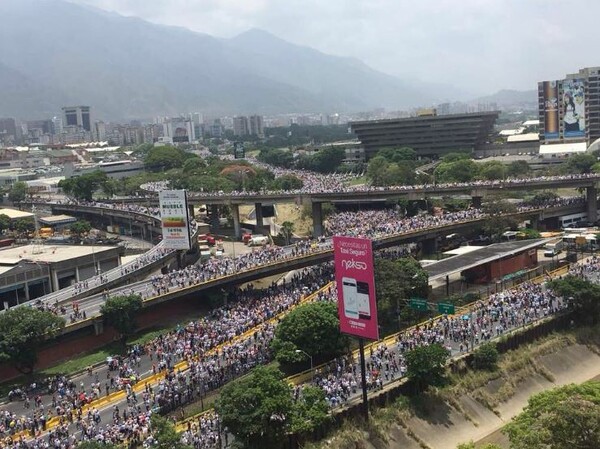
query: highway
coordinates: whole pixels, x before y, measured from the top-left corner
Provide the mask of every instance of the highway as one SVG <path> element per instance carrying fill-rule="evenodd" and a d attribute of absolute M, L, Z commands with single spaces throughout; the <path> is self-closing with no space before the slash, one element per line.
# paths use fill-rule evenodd
<path fill-rule="evenodd" d="M 430 338 L 428 329 L 433 329 L 437 323 L 443 322 L 438 320 L 430 321 L 397 334 L 389 336 L 381 342 L 374 343 L 367 347 L 368 363 L 387 364 L 392 366 L 400 361 L 400 368 L 397 373 L 392 369 L 381 370 L 379 377 L 380 383 L 373 378 L 369 382 L 377 389 L 397 380 L 402 374 L 402 356 L 398 353 L 399 341 L 408 342 L 415 338 Z M 507 320 L 500 331 L 496 325 L 496 336 L 494 332 L 494 324 L 485 326 L 481 307 L 477 306 L 473 309 L 469 307 L 463 309 L 455 319 L 462 320 L 464 316 L 470 319 L 477 317 L 477 324 L 471 325 L 477 334 L 477 342 L 484 328 L 491 328 L 490 337 L 504 335 L 517 328 L 534 323 L 549 315 L 540 308 L 534 313 L 526 312 L 522 320 L 518 312 L 514 320 Z M 122 410 L 125 406 L 125 393 L 121 391 L 113 393 L 93 402 L 84 408 L 84 414 L 89 410 L 98 410 L 103 423 L 110 422 L 115 405 Z M 320 373 L 316 378 L 328 382 L 330 390 L 334 389 L 335 378 L 327 376 L 328 366 L 321 366 L 289 378 L 290 383 L 297 385 L 307 382 L 313 377 L 313 371 Z M 149 369 L 149 362 L 145 356 L 141 361 L 138 370 L 148 375 L 134 387 L 134 391 L 139 393 L 143 391 L 146 385 L 157 385 L 163 374 L 153 375 Z M 458 357 L 467 352 L 468 348 L 457 341 L 447 338 L 442 343 L 450 350 L 452 357 Z M 251 339 L 255 338 L 254 334 L 267 323 L 275 323 L 286 311 L 262 324 L 248 330 L 234 339 L 238 341 Z M 99 382 L 105 375 L 106 371 L 104 367 L 91 375 L 85 374 L 75 380 L 83 383 L 94 382 L 97 375 Z M 328 398 L 333 401 L 332 406 L 341 406 L 356 399 L 360 392 L 354 387 L 355 391 L 348 395 L 345 401 L 338 403 L 335 394 L 328 394 Z M 561 311 L 563 302 L 558 299 L 548 303 L 548 307 L 555 312 Z M 17 413 L 22 403 L 11 403 L 1 409 Z M 177 372 L 185 371 L 188 367 L 188 362 L 183 361 L 176 364 L 174 368 Z M 48 421 L 48 429 L 56 428 L 59 421 L 56 417 Z M 318 292 L 303 299 L 301 303 L 313 300 Z M 352 363 L 356 365 L 357 355 L 355 350 Z M 324 291 L 330 288 L 329 284 L 319 290 Z M 179 427 L 184 430 L 187 420 Z M 564 274 L 564 269 L 559 273 L 553 273 L 553 275 Z M 534 281 L 534 283 L 543 282 L 541 278 Z M 218 352 L 221 345 L 212 350 Z M 334 300 L 335 294 L 329 297 Z M 49 401 L 47 396 L 43 402 Z M 73 428 L 75 435 L 79 433 Z M 442 316 L 441 320 L 447 319 Z M 370 371 L 374 370 L 375 364 Z"/>
<path fill-rule="evenodd" d="M 430 196 L 443 196 L 455 194 L 464 194 L 477 197 L 483 197 L 487 192 L 513 190 L 555 190 L 559 188 L 594 188 L 600 181 L 600 174 L 578 174 L 580 175 L 547 176 L 489 181 L 477 181 L 465 183 L 447 183 L 399 186 L 377 187 L 367 185 L 347 186 L 330 189 L 321 186 L 317 188 L 305 187 L 300 189 L 288 191 L 235 191 L 230 193 L 216 192 L 188 192 L 188 199 L 192 204 L 244 204 L 286 202 L 308 202 L 367 201 L 405 197 L 412 199 L 420 199 Z M 122 203 L 157 202 L 157 195 L 145 197 L 118 197 L 110 200 L 115 203 Z"/>
<path fill-rule="evenodd" d="M 297 245 L 280 248 L 269 247 L 257 249 L 252 253 L 239 255 L 234 259 L 230 258 L 214 259 L 204 265 L 200 265 L 195 268 L 188 268 L 180 271 L 181 277 L 174 273 L 166 288 L 158 292 L 152 280 L 140 281 L 108 291 L 109 296 L 134 293 L 141 295 L 146 306 L 168 300 L 175 297 L 196 292 L 219 285 L 230 283 L 241 283 L 332 259 L 331 239 L 327 238 L 309 245 L 303 245 L 299 254 Z M 435 237 L 436 232 L 453 232 L 461 228 L 470 227 L 485 220 L 486 216 L 481 213 L 470 220 L 453 220 L 451 215 L 444 221 L 436 221 L 436 225 L 418 229 L 412 229 L 402 232 L 374 236 L 374 247 L 379 248 L 392 246 L 424 238 Z M 102 293 L 84 297 L 78 300 L 80 314 L 85 310 L 86 319 L 69 325 L 65 328 L 65 332 L 78 328 L 85 324 L 91 325 L 93 318 L 97 317 L 105 298 Z M 566 206 L 558 206 L 554 208 L 525 207 L 514 215 L 524 218 L 531 215 L 540 214 L 548 215 L 555 209 L 560 212 Z M 69 303 L 73 300 L 72 293 L 60 290 L 56 295 L 61 303 Z M 113 270 L 115 276 L 120 275 L 118 268 Z M 156 278 L 165 280 L 167 275 L 163 275 Z M 578 208 L 570 204 L 569 208 Z"/>

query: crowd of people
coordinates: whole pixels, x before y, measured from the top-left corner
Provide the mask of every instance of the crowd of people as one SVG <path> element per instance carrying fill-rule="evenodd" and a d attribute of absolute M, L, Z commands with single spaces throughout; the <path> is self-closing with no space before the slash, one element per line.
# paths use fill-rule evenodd
<path fill-rule="evenodd" d="M 18 440 L 11 441 L 9 447 L 35 448 L 55 446 L 55 442 L 71 447 L 73 441 L 92 439 L 115 442 L 144 435 L 144 428 L 150 414 L 157 411 L 167 411 L 198 398 L 258 365 L 270 360 L 269 344 L 273 337 L 277 316 L 296 305 L 311 292 L 320 288 L 331 280 L 333 272 L 331 263 L 302 270 L 289 279 L 261 290 L 248 287 L 235 293 L 227 305 L 216 309 L 207 316 L 164 334 L 143 346 L 135 345 L 125 358 L 110 357 L 104 370 L 88 368 L 87 379 L 77 382 L 62 376 L 53 379 L 47 393 L 31 398 L 27 394 L 22 402 L 26 414 L 4 411 L 0 421 L 0 435 L 6 438 L 22 432 Z M 93 401 L 116 391 L 125 391 L 127 406 L 113 411 L 112 423 L 103 424 L 99 411 L 93 407 Z M 150 373 L 164 372 L 165 376 L 155 385 L 144 384 L 143 389 L 133 387 L 137 382 L 143 382 L 142 366 L 151 363 Z M 49 420 L 54 415 L 61 423 L 42 436 Z M 317 300 L 335 299 L 335 290 L 331 289 L 317 296 Z M 182 370 L 177 364 L 185 361 L 188 369 Z"/>

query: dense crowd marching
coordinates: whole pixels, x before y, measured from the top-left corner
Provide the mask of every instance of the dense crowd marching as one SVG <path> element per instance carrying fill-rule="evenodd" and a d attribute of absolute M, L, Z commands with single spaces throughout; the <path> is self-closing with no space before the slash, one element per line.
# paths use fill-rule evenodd
<path fill-rule="evenodd" d="M 35 435 L 43 430 L 50 416 L 61 416 L 61 424 L 46 434 L 34 439 L 24 436 L 6 446 L 25 449 L 73 447 L 78 441 L 91 440 L 112 442 L 137 441 L 152 445 L 152 437 L 148 425 L 151 412 L 172 410 L 189 401 L 197 399 L 255 366 L 270 361 L 269 344 L 274 335 L 275 323 L 268 320 L 299 302 L 307 293 L 321 287 L 332 275 L 331 264 L 305 270 L 287 283 L 260 291 L 250 288 L 239 292 L 231 305 L 217 309 L 208 316 L 162 336 L 143 347 L 134 347 L 126 359 L 111 359 L 106 381 L 89 371 L 90 386 L 77 385 L 63 377 L 54 379 L 52 386 L 53 396 L 49 405 L 39 397 L 27 398 L 23 403 L 26 410 L 34 409 L 28 416 L 18 417 L 7 412 L 0 416 L 0 432 L 6 436 L 22 430 Z M 486 300 L 477 302 L 466 314 L 440 317 L 400 333 L 392 345 L 379 344 L 368 348 L 367 389 L 381 389 L 387 382 L 402 377 L 406 372 L 405 353 L 417 346 L 440 343 L 454 355 L 467 351 L 475 345 L 560 311 L 566 303 L 543 285 L 526 283 L 512 289 L 492 295 Z M 361 387 L 358 362 L 350 355 L 333 361 L 315 373 L 313 383 L 323 389 L 328 404 L 333 408 L 342 405 L 355 396 Z M 218 416 L 205 415 L 197 421 L 191 421 L 181 438 L 199 449 L 213 449 L 220 444 Z M 82 406 L 91 400 L 119 389 L 126 391 L 127 405 L 113 410 L 112 423 L 102 424 L 98 409 L 91 408 L 84 412 Z M 167 376 L 156 385 L 145 385 L 143 391 L 135 392 L 132 386 L 141 375 L 136 371 L 143 356 L 153 361 L 153 372 L 163 371 Z M 592 257 L 584 264 L 572 269 L 572 274 L 585 276 L 600 273 L 600 258 Z M 336 300 L 335 288 L 320 294 L 319 300 Z M 190 368 L 183 372 L 173 368 L 184 359 Z M 296 387 L 294 395 L 302 395 L 302 387 Z"/>
<path fill-rule="evenodd" d="M 269 344 L 273 337 L 276 323 L 269 320 L 299 303 L 306 294 L 319 288 L 332 276 L 331 264 L 326 264 L 305 270 L 286 283 L 263 290 L 246 289 L 237 293 L 229 305 L 215 310 L 208 316 L 159 337 L 143 347 L 135 346 L 125 358 L 110 358 L 105 378 L 90 368 L 88 384 L 77 384 L 61 375 L 51 380 L 49 400 L 44 401 L 42 394 L 24 395 L 25 416 L 0 410 L 0 436 L 4 437 L 4 447 L 19 449 L 67 449 L 87 440 L 116 443 L 136 441 L 150 447 L 154 442 L 149 423 L 152 412 L 173 410 L 185 403 L 201 397 L 251 369 L 270 360 Z M 565 307 L 565 302 L 544 286 L 528 283 L 477 302 L 466 315 L 443 316 L 399 334 L 393 345 L 380 344 L 370 347 L 367 368 L 367 388 L 376 389 L 406 373 L 405 353 L 416 346 L 440 343 L 453 354 L 458 354 L 509 330 L 558 312 Z M 484 217 L 482 210 L 470 209 L 438 216 L 426 215 L 407 218 L 395 210 L 367 211 L 334 214 L 324 226 L 329 235 L 343 234 L 375 238 Z M 205 263 L 151 278 L 142 296 L 148 297 L 166 293 L 250 268 L 290 258 L 290 253 L 276 247 L 267 247 L 235 258 L 211 259 Z M 334 361 L 315 373 L 313 382 L 325 392 L 326 400 L 332 408 L 342 405 L 355 396 L 361 387 L 358 363 L 350 355 Z M 464 185 L 459 183 L 430 186 L 397 186 L 383 189 L 366 186 L 345 187 L 346 177 L 339 175 L 319 175 L 269 167 L 280 175 L 293 174 L 303 179 L 304 186 L 298 193 L 322 193 L 352 190 L 405 190 Z M 221 446 L 222 431 L 218 417 L 213 413 L 190 422 L 181 440 L 199 449 L 213 449 Z M 94 400 L 119 390 L 126 392 L 126 405 L 113 408 L 112 422 L 102 423 L 99 409 L 83 407 Z M 142 391 L 135 391 L 134 384 L 144 377 L 139 369 L 143 358 L 150 359 L 153 373 L 163 372 L 166 376 L 155 385 L 145 384 Z M 85 205 L 125 210 L 159 217 L 159 209 L 130 204 L 78 203 Z M 597 279 L 600 274 L 600 260 L 595 258 L 573 269 L 572 273 Z M 306 254 L 325 247 L 302 241 L 293 248 L 292 255 Z M 519 178 L 502 181 L 478 181 L 467 185 L 490 186 L 523 182 Z M 44 307 L 62 314 L 70 312 L 57 304 L 39 303 L 37 307 Z M 60 416 L 60 424 L 49 432 L 43 433 L 51 416 Z M 540 177 L 533 180 L 584 179 L 586 175 L 555 177 Z M 320 294 L 318 300 L 336 300 L 335 288 Z M 147 252 L 137 263 L 138 267 L 156 260 Z M 581 199 L 557 199 L 547 205 L 571 204 Z M 75 302 L 71 311 L 71 321 L 82 317 Z M 73 286 L 76 293 L 89 288 L 89 283 Z M 185 360 L 189 369 L 181 371 L 173 367 Z M 296 398 L 302 395 L 302 386 L 294 389 Z M 520 210 L 541 206 L 521 205 Z M 121 275 L 127 274 L 129 268 L 121 267 Z M 235 192 L 237 196 L 254 192 Z"/>
<path fill-rule="evenodd" d="M 41 392 L 32 398 L 26 394 L 22 405 L 28 413 L 22 416 L 4 410 L 0 416 L 0 435 L 8 438 L 18 432 L 25 431 L 18 440 L 10 442 L 8 446 L 17 448 L 72 447 L 76 442 L 90 439 L 114 442 L 141 438 L 147 431 L 148 418 L 153 411 L 172 409 L 201 396 L 254 367 L 270 360 L 269 346 L 276 323 L 269 321 L 299 303 L 307 294 L 320 288 L 331 279 L 333 271 L 331 263 L 303 270 L 282 283 L 259 291 L 251 287 L 238 292 L 228 305 L 214 310 L 210 315 L 161 336 L 144 346 L 134 346 L 126 358 L 110 358 L 107 363 L 106 377 L 88 368 L 88 382 L 76 383 L 62 376 L 53 379 L 49 387 L 50 395 L 44 399 Z M 127 404 L 122 410 L 114 409 L 112 423 L 102 424 L 99 410 L 92 408 L 84 409 L 85 404 L 118 390 L 126 391 Z M 143 390 L 136 392 L 133 386 L 143 375 L 138 371 L 144 357 L 152 362 L 152 372 L 165 372 L 165 377 L 153 386 L 145 384 Z M 60 424 L 46 435 L 31 439 L 31 435 L 40 435 L 51 416 L 60 416 Z M 335 298 L 335 290 L 330 290 L 318 296 L 320 300 Z M 185 360 L 189 368 L 185 371 L 176 370 L 175 365 Z"/>

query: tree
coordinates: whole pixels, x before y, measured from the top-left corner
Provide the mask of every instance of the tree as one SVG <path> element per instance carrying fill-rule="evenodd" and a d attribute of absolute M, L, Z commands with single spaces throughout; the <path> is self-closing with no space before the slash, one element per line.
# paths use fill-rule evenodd
<path fill-rule="evenodd" d="M 407 377 L 414 382 L 417 389 L 425 389 L 429 386 L 441 386 L 445 381 L 445 365 L 448 355 L 448 351 L 439 344 L 434 344 L 425 346 L 418 346 L 414 349 L 406 353 L 407 371 Z"/>
<path fill-rule="evenodd" d="M 295 229 L 294 223 L 289 221 L 284 221 L 280 229 L 280 233 L 284 239 L 286 245 L 289 245 L 293 236 Z"/>
<path fill-rule="evenodd" d="M 65 194 L 71 195 L 80 200 L 92 201 L 93 197 L 93 193 L 105 184 L 108 178 L 106 174 L 99 170 L 94 171 L 94 172 L 62 180 L 57 185 L 62 188 Z"/>
<path fill-rule="evenodd" d="M 11 202 L 16 203 L 20 202 L 25 200 L 28 190 L 28 187 L 26 183 L 22 181 L 16 181 L 12 186 L 9 191 L 8 198 Z"/>
<path fill-rule="evenodd" d="M 311 156 L 301 158 L 297 163 L 299 168 L 303 168 L 312 170 L 323 173 L 331 173 L 336 171 L 345 158 L 345 148 L 328 147 L 320 150 Z"/>
<path fill-rule="evenodd" d="M 470 159 L 466 159 L 462 158 L 452 162 L 443 162 L 438 165 L 434 171 L 437 182 L 469 182 L 476 178 L 479 172 L 479 165 Z"/>
<path fill-rule="evenodd" d="M 1 233 L 10 228 L 11 222 L 10 217 L 9 217 L 5 214 L 0 214 L 0 233 Z"/>
<path fill-rule="evenodd" d="M 75 222 L 70 226 L 70 231 L 76 234 L 81 237 L 84 234 L 86 234 L 90 232 L 92 228 L 91 224 L 88 221 L 84 220 L 79 220 Z"/>
<path fill-rule="evenodd" d="M 102 191 L 107 198 L 111 198 L 115 195 L 116 195 L 119 190 L 119 183 L 117 180 L 108 178 L 101 185 L 101 187 Z"/>
<path fill-rule="evenodd" d="M 378 321 L 385 331 L 397 330 L 398 315 L 405 306 L 405 301 L 412 297 L 428 298 L 428 274 L 414 258 L 402 258 L 394 260 L 375 258 L 375 279 L 378 314 Z"/>
<path fill-rule="evenodd" d="M 12 222 L 12 227 L 18 232 L 22 234 L 27 233 L 33 232 L 35 229 L 35 225 L 33 220 L 28 218 L 20 218 Z"/>
<path fill-rule="evenodd" d="M 258 155 L 257 159 L 262 162 L 272 165 L 287 168 L 291 168 L 294 162 L 294 158 L 292 152 L 287 150 L 274 148 L 270 149 L 262 149 Z"/>
<path fill-rule="evenodd" d="M 120 334 L 123 345 L 125 344 L 127 337 L 133 335 L 136 330 L 136 315 L 142 307 L 142 300 L 139 295 L 133 294 L 131 295 L 110 297 L 101 308 L 101 313 L 104 317 L 106 323 L 113 326 Z"/>
<path fill-rule="evenodd" d="M 253 370 L 248 376 L 229 383 L 224 387 L 215 406 L 223 424 L 245 448 L 259 448 L 276 447 L 284 441 L 287 433 L 292 427 L 294 408 L 291 387 L 285 381 L 281 372 L 275 368 L 262 366 Z"/>
<path fill-rule="evenodd" d="M 370 160 L 368 165 L 366 174 L 372 185 L 379 186 L 384 185 L 385 177 L 384 175 L 390 163 L 382 156 L 375 156 Z"/>
<path fill-rule="evenodd" d="M 276 178 L 271 184 L 271 188 L 274 190 L 285 190 L 283 191 L 296 190 L 302 188 L 304 182 L 299 178 L 293 175 L 284 175 Z"/>
<path fill-rule="evenodd" d="M 505 178 L 507 173 L 506 166 L 502 163 L 498 161 L 489 161 L 491 162 L 486 162 L 480 165 L 480 170 L 479 175 L 482 179 L 489 180 L 501 180 Z"/>
<path fill-rule="evenodd" d="M 186 445 L 181 442 L 181 438 L 178 434 L 172 421 L 167 418 L 154 413 L 151 418 L 151 432 L 155 442 L 151 447 L 158 449 L 191 449 L 191 446 Z"/>
<path fill-rule="evenodd" d="M 569 157 L 565 165 L 567 173 L 591 173 L 592 169 L 592 166 L 598 162 L 595 156 L 591 154 L 584 153 L 582 154 L 576 154 Z"/>
<path fill-rule="evenodd" d="M 499 354 L 495 344 L 493 343 L 485 343 L 475 350 L 473 354 L 473 367 L 478 370 L 488 370 L 492 371 L 496 369 L 499 356 Z"/>
<path fill-rule="evenodd" d="M 600 285 L 591 282 L 576 276 L 568 275 L 561 279 L 556 279 L 549 282 L 548 286 L 558 294 L 567 300 L 574 317 L 580 323 L 593 325 L 600 322 Z"/>
<path fill-rule="evenodd" d="M 152 148 L 147 154 L 144 159 L 144 164 L 147 169 L 154 172 L 159 172 L 182 167 L 186 158 L 184 151 L 178 148 L 169 146 L 158 146 Z"/>
<path fill-rule="evenodd" d="M 506 201 L 501 200 L 499 201 L 493 201 L 486 203 L 483 207 L 483 212 L 488 215 L 482 227 L 483 233 L 489 237 L 497 240 L 502 233 L 510 229 L 516 229 L 518 225 L 517 220 L 513 217 L 506 215 L 515 213 L 517 209 L 515 205 Z"/>
<path fill-rule="evenodd" d="M 275 338 L 271 345 L 278 361 L 285 363 L 296 362 L 303 360 L 305 356 L 296 352 L 298 350 L 304 351 L 314 358 L 328 360 L 344 353 L 348 347 L 348 337 L 340 333 L 338 313 L 336 304 L 322 301 L 302 305 L 296 308 L 283 318 L 275 333 Z"/>
<path fill-rule="evenodd" d="M 196 174 L 207 167 L 207 165 L 205 161 L 198 157 L 191 157 L 184 161 L 182 168 L 183 174 L 189 175 L 192 174 Z"/>
<path fill-rule="evenodd" d="M 45 339 L 50 338 L 58 334 L 65 324 L 65 320 L 50 312 L 24 306 L 11 308 L 0 314 L 0 361 L 7 361 L 14 365 L 16 369 L 25 374 L 31 374 L 37 362 L 37 355 L 40 348 Z"/>
<path fill-rule="evenodd" d="M 522 160 L 518 160 L 510 163 L 507 168 L 506 174 L 510 177 L 517 178 L 521 178 L 526 176 L 530 174 L 531 170 L 530 166 L 526 161 Z"/>
<path fill-rule="evenodd" d="M 325 394 L 323 389 L 312 385 L 308 385 L 303 388 L 299 397 L 295 404 L 295 416 L 291 428 L 292 432 L 299 434 L 311 434 L 324 423 L 331 420 L 331 416 L 329 413 L 329 407 L 325 399 Z"/>
<path fill-rule="evenodd" d="M 384 158 L 390 162 L 398 163 L 402 161 L 412 161 L 416 160 L 417 155 L 416 151 L 411 148 L 407 147 L 393 148 L 384 148 L 380 150 L 376 153 L 376 157 L 380 156 Z"/>
<path fill-rule="evenodd" d="M 473 442 L 468 442 L 470 443 L 463 443 L 458 445 L 456 449 L 502 449 L 501 447 L 497 445 L 492 443 L 488 443 L 484 445 L 477 448 Z"/>
<path fill-rule="evenodd" d="M 577 385 L 573 384 L 536 394 L 530 398 L 523 412 L 518 415 L 507 425 L 503 431 L 509 437 L 511 449 L 562 449 L 567 448 L 590 449 L 596 449 L 600 447 L 600 382 L 592 381 Z"/>

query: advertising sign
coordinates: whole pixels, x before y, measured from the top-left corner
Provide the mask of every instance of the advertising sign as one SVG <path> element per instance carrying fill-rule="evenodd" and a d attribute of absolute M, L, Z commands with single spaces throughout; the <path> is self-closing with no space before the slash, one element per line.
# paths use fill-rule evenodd
<path fill-rule="evenodd" d="M 162 234 L 165 248 L 188 250 L 190 249 L 190 236 L 187 197 L 185 190 L 164 190 L 159 192 L 159 205 L 161 216 Z"/>
<path fill-rule="evenodd" d="M 341 332 L 365 339 L 379 340 L 373 261 L 372 243 L 370 239 L 334 236 L 333 240 L 334 250 L 335 272 L 338 300 L 338 310 Z"/>
<path fill-rule="evenodd" d="M 545 125 L 544 136 L 546 140 L 559 139 L 559 128 L 558 105 L 558 85 L 556 81 L 544 81 L 543 84 Z"/>
<path fill-rule="evenodd" d="M 237 159 L 244 159 L 245 157 L 245 148 L 243 142 L 235 142 L 234 145 L 234 158 Z"/>
<path fill-rule="evenodd" d="M 580 79 L 567 79 L 563 81 L 563 99 L 562 106 L 563 138 L 576 137 L 585 137 L 585 103 L 584 80 Z"/>

